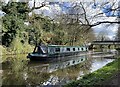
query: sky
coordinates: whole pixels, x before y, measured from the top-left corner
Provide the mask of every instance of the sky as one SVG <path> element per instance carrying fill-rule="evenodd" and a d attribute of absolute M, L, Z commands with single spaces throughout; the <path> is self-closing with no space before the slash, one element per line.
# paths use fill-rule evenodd
<path fill-rule="evenodd" d="M 89 0 L 45 0 L 48 1 L 46 4 L 47 4 L 47 6 L 42 8 L 38 10 L 34 10 L 34 12 L 36 12 L 38 14 L 42 13 L 47 16 L 53 17 L 57 12 L 58 14 L 62 12 L 63 13 L 67 13 L 67 12 L 69 8 L 69 7 L 73 6 L 72 2 L 85 2 L 84 5 L 86 12 L 88 18 L 90 23 L 93 24 L 99 21 L 116 21 L 116 17 L 119 15 L 120 17 L 120 9 L 119 12 L 114 12 L 110 11 L 112 7 L 112 2 L 112 1 L 114 2 L 118 2 L 118 0 L 96 0 L 95 1 L 94 3 L 91 3 L 90 2 L 91 1 L 92 2 L 94 1 L 92 0 L 91 0 L 87 1 Z M 108 35 L 108 36 L 110 39 L 114 39 L 117 29 L 118 25 L 110 25 L 106 24 L 103 24 L 93 27 L 94 31 L 95 31 L 96 35 L 100 32 L 102 31 L 106 31 Z M 36 2 L 36 6 L 42 5 L 41 4 L 44 0 L 36 0 L 37 4 Z M 98 13 L 103 13 L 102 16 L 103 17 L 100 17 L 94 18 L 94 15 Z M 33 5 L 33 1 L 35 0 L 29 0 L 30 2 L 29 1 L 29 6 L 32 7 Z M 111 2 L 101 7 L 102 3 L 107 2 L 107 1 Z M 118 3 L 115 3 L 115 5 L 113 7 L 114 8 L 118 6 Z M 10 0 L 2 0 L 5 1 L 6 3 Z M 2 15 L 2 13 L 0 10 L 0 15 Z M 13 0 L 16 1 L 20 1 L 18 0 Z M 87 4 L 90 3 L 90 6 Z"/>
<path fill-rule="evenodd" d="M 117 31 L 118 25 L 114 25 L 108 26 L 110 25 L 106 26 L 104 23 L 103 25 L 99 25 L 93 28 L 96 35 L 96 36 L 101 32 L 107 32 L 108 37 L 112 40 L 116 39 L 115 38 L 116 33 Z M 106 27 L 107 27 L 107 28 L 106 29 Z"/>

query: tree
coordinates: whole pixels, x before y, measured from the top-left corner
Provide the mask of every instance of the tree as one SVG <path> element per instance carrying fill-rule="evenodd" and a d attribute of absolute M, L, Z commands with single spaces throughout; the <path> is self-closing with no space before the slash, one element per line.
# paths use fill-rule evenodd
<path fill-rule="evenodd" d="M 41 42 L 46 43 L 47 43 L 47 39 L 50 38 L 51 38 L 52 32 L 51 34 L 52 29 L 52 25 L 51 20 L 47 17 L 42 16 L 44 15 L 38 15 L 33 13 L 32 16 L 29 17 L 29 19 L 30 25 L 28 25 L 32 28 L 27 31 L 29 31 L 29 35 L 30 37 L 29 42 L 32 41 L 36 43 L 34 44 L 38 44 L 37 45 L 41 43 Z"/>
<path fill-rule="evenodd" d="M 63 29 L 66 33 L 66 37 L 65 40 L 66 38 L 66 43 L 68 43 L 68 45 L 77 45 L 84 44 L 88 42 L 90 42 L 91 39 L 94 39 L 94 37 L 93 31 L 89 25 L 89 22 L 87 18 L 86 19 L 86 15 L 82 15 L 86 12 L 84 8 L 85 7 L 80 7 L 83 6 L 80 2 L 80 5 L 75 3 L 73 3 L 73 8 L 72 5 L 69 7 L 67 7 L 68 11 L 66 13 L 58 15 L 56 14 L 57 17 L 54 18 L 56 18 L 55 20 L 59 22 L 61 25 Z M 93 36 L 93 37 L 89 37 L 89 35 Z"/>
<path fill-rule="evenodd" d="M 118 41 L 120 41 L 120 26 L 118 26 L 117 35 L 116 33 L 116 38 L 114 38 Z"/>
<path fill-rule="evenodd" d="M 14 2 L 10 2 L 6 5 L 3 5 L 2 10 L 3 11 L 6 13 L 2 18 L 3 23 L 2 36 L 2 44 L 6 46 L 10 46 L 10 44 L 17 35 L 22 38 L 21 41 L 25 40 L 22 35 L 24 30 L 24 33 L 26 28 L 27 28 L 25 24 L 24 25 L 24 20 L 26 20 L 28 16 L 26 12 L 25 14 L 25 9 L 29 9 L 28 8 L 26 5 L 28 4 L 24 3 L 20 3 L 20 2 L 18 3 Z"/>
<path fill-rule="evenodd" d="M 118 25 L 117 37 L 117 40 L 120 41 L 120 25 Z M 119 3 L 119 16 L 120 14 L 120 1 Z M 120 15 L 118 18 L 118 21 L 120 21 Z"/>
<path fill-rule="evenodd" d="M 102 24 L 120 24 L 120 21 L 119 20 L 111 21 L 106 19 L 109 18 L 113 17 L 117 19 L 117 16 L 119 19 L 120 15 L 120 10 L 119 10 L 120 8 L 118 4 L 120 2 L 113 0 L 111 4 L 111 2 L 105 2 L 107 1 L 103 2 L 102 1 L 100 2 L 96 2 L 98 1 L 94 0 L 94 2 L 83 2 L 79 1 L 73 2 L 64 2 L 62 6 L 63 6 L 65 10 L 65 7 L 67 11 L 65 12 L 71 14 L 71 15 L 78 14 L 79 16 L 79 20 L 81 24 L 81 25 L 88 26 L 89 26 L 88 30 L 89 29 L 92 27 Z M 98 19 L 100 20 L 97 20 Z"/>
<path fill-rule="evenodd" d="M 55 17 L 52 21 L 51 18 L 38 15 L 34 14 L 33 10 L 34 11 L 36 9 L 40 9 L 46 5 L 46 0 L 42 2 L 39 6 L 36 6 L 36 4 L 35 0 L 34 0 L 32 8 L 28 6 L 28 2 L 8 2 L 7 4 L 3 4 L 2 7 L 2 11 L 4 11 L 6 13 L 3 18 L 3 35 L 2 33 L 3 41 L 3 45 L 9 46 L 9 45 L 16 36 L 16 35 L 20 35 L 21 38 L 28 38 L 29 43 L 33 42 L 32 41 L 37 43 L 38 45 L 42 40 L 42 42 L 49 43 L 58 44 L 77 45 L 81 43 L 82 44 L 90 41 L 94 39 L 94 38 L 92 27 L 96 26 L 100 24 L 107 23 L 113 24 L 114 23 L 120 23 L 118 19 L 118 21 L 98 21 L 94 23 L 91 21 L 95 21 L 92 19 L 98 19 L 98 18 L 103 16 L 108 18 L 112 16 L 119 17 L 119 6 L 115 7 L 116 6 L 116 2 L 113 2 L 112 4 L 108 2 L 104 2 L 97 4 L 97 2 L 96 1 L 92 3 L 77 2 L 73 2 L 71 5 L 67 5 L 66 7 L 67 9 L 66 13 L 59 16 L 60 18 L 60 19 L 56 21 L 55 19 Z M 89 8 L 92 4 L 93 7 L 92 8 L 94 9 L 98 8 L 102 9 L 102 13 L 101 11 L 97 12 L 94 14 L 90 15 Z M 26 20 L 30 25 L 27 26 L 23 23 L 25 23 Z M 27 15 L 31 12 L 32 14 L 33 12 L 32 16 Z M 24 39 L 20 41 L 23 43 L 24 43 Z M 64 6 L 64 3 L 70 3 L 68 2 L 64 2 L 63 4 Z M 92 38 L 89 38 L 89 36 L 93 36 Z M 21 33 L 24 33 L 24 35 L 21 35 Z M 46 6 L 51 6 L 49 2 L 49 5 Z M 117 15 L 112 12 L 117 13 Z"/>
<path fill-rule="evenodd" d="M 42 6 L 36 7 L 35 4 L 36 4 L 35 0 L 34 0 L 34 4 L 32 8 L 29 8 L 28 2 L 14 2 L 10 1 L 6 4 L 2 2 L 0 2 L 0 3 L 2 6 L 2 11 L 6 13 L 5 14 L 2 18 L 3 20 L 3 26 L 2 33 L 3 31 L 2 38 L 2 44 L 6 46 L 10 46 L 10 44 L 17 35 L 22 38 L 21 42 L 24 43 L 24 40 L 26 40 L 25 38 L 29 39 L 28 38 L 28 32 L 27 34 L 28 29 L 26 28 L 28 28 L 25 24 L 24 25 L 25 21 L 29 21 L 29 13 L 33 11 L 34 9 L 38 9 L 43 7 L 45 6 L 44 2 L 40 5 Z"/>
<path fill-rule="evenodd" d="M 64 9 L 66 8 L 67 10 L 65 14 L 63 14 L 67 17 L 61 18 L 65 20 L 65 22 L 63 22 L 63 26 L 65 23 L 69 23 L 67 24 L 71 26 L 67 29 L 69 29 L 68 31 L 69 31 L 72 32 L 72 28 L 74 32 L 76 32 L 74 31 L 78 29 L 74 29 L 72 26 L 76 23 L 75 22 L 79 23 L 81 26 L 80 25 L 81 29 L 81 32 L 82 30 L 81 37 L 83 34 L 84 38 L 85 36 L 89 31 L 90 30 L 95 26 L 102 24 L 106 24 L 106 26 L 108 26 L 112 24 L 120 24 L 120 21 L 118 19 L 120 16 L 119 12 L 120 10 L 119 11 L 120 8 L 118 4 L 118 2 L 113 1 L 112 3 L 108 2 L 98 2 L 94 0 L 94 2 L 93 3 L 89 2 L 91 3 L 87 2 L 88 3 L 82 2 L 72 2 L 74 3 L 69 2 L 65 2 L 63 3 Z M 102 34 L 100 35 L 102 39 L 99 40 L 108 40 L 110 39 L 106 36 L 104 37 L 105 34 L 103 33 L 104 34 L 100 33 Z M 71 42 L 74 42 L 74 34 L 69 34 L 73 37 L 71 37 L 71 41 L 70 38 L 69 39 Z M 108 20 L 108 18 L 116 18 L 116 20 L 112 21 Z M 95 10 L 97 11 L 93 13 L 91 10 Z M 84 29 L 81 28 L 84 27 L 86 26 L 86 28 Z M 92 5 L 92 9 L 88 9 L 91 7 Z M 70 30 L 70 28 L 71 27 L 72 27 L 71 31 Z M 74 24 L 73 22 L 74 20 Z"/>
<path fill-rule="evenodd" d="M 103 31 L 100 31 L 97 36 L 96 39 L 96 40 L 101 41 L 109 40 L 109 38 L 107 32 Z"/>

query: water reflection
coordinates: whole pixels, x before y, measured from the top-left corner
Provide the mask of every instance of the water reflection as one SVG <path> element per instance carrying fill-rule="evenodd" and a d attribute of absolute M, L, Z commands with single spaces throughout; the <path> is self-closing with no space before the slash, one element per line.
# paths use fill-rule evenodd
<path fill-rule="evenodd" d="M 35 68 L 38 70 L 40 70 L 42 72 L 46 72 L 50 73 L 59 69 L 63 69 L 71 66 L 79 64 L 87 59 L 87 56 L 82 56 L 78 57 L 72 58 L 71 59 L 66 61 L 64 60 L 60 61 L 59 59 L 57 62 L 53 62 L 45 63 L 47 62 L 40 64 L 42 63 L 37 63 L 36 65 L 36 62 L 34 62 L 30 61 L 29 63 L 29 67 L 32 68 L 34 67 Z"/>
<path fill-rule="evenodd" d="M 113 59 L 95 58 L 91 58 L 91 56 L 85 55 L 83 56 L 78 57 L 64 58 L 69 60 L 61 60 L 50 62 L 49 61 L 45 62 L 33 62 L 26 60 L 26 57 L 20 56 L 15 56 L 8 59 L 11 59 L 1 65 L 3 65 L 2 70 L 3 68 L 2 78 L 3 82 L 3 85 L 27 85 L 25 86 L 34 85 L 62 85 L 69 82 L 70 81 L 74 80 L 79 79 L 84 75 L 92 72 L 102 67 L 106 64 L 112 61 L 113 61 Z"/>
<path fill-rule="evenodd" d="M 108 63 L 113 61 L 115 59 L 107 59 L 100 57 L 102 58 L 94 58 L 94 60 L 92 60 L 91 72 L 95 71 L 100 68 L 101 68 L 107 64 Z"/>

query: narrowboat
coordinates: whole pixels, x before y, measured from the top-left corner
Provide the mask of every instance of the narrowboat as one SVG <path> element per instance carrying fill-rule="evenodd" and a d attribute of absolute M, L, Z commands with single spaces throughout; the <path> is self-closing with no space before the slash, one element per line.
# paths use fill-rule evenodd
<path fill-rule="evenodd" d="M 38 45 L 40 46 L 36 46 L 33 52 L 28 54 L 27 58 L 29 58 L 31 60 L 45 60 L 58 58 L 66 56 L 70 56 L 79 54 L 79 53 L 88 51 L 88 47 L 84 46 L 70 46 L 56 45 L 46 45 L 48 46 L 44 45 Z"/>

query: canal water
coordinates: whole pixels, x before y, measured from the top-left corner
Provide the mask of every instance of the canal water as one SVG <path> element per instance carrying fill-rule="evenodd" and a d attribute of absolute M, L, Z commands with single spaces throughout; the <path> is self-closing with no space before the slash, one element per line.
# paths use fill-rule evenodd
<path fill-rule="evenodd" d="M 28 86 L 33 85 L 37 86 L 42 85 L 40 86 L 45 85 L 47 86 L 52 85 L 63 85 L 73 80 L 77 80 L 81 78 L 84 75 L 92 72 L 104 66 L 108 63 L 113 61 L 115 59 L 111 58 L 104 58 L 105 55 L 109 55 L 109 54 L 104 54 L 104 57 L 103 54 L 96 54 L 94 55 L 86 55 L 76 56 L 68 57 L 64 57 L 64 59 L 60 60 L 61 59 L 54 61 L 46 61 L 42 62 L 38 61 L 29 61 L 26 57 L 26 55 L 8 56 L 6 56 L 6 58 L 3 56 L 7 61 L 2 63 L 2 71 L 1 69 L 0 74 L 2 77 L 2 85 L 23 85 Z M 113 54 L 109 53 L 111 54 L 110 55 L 115 55 Z"/>

